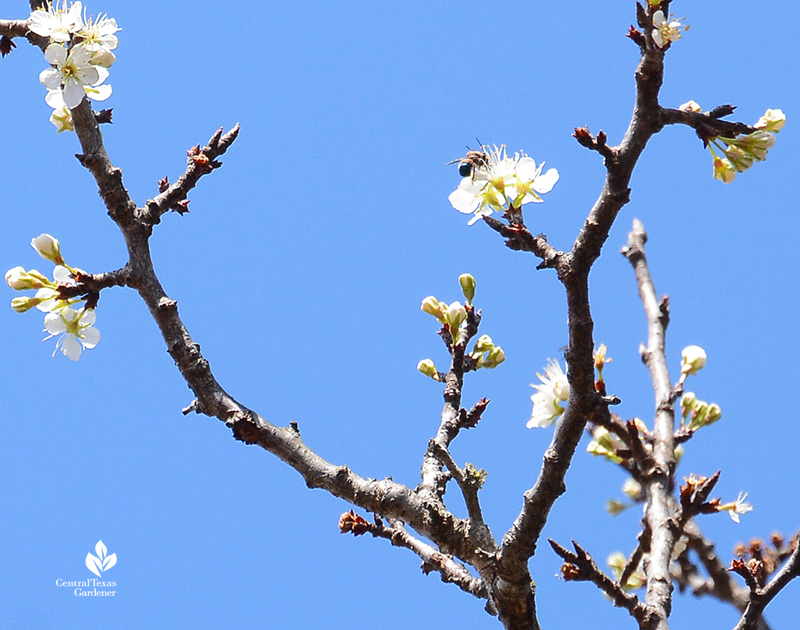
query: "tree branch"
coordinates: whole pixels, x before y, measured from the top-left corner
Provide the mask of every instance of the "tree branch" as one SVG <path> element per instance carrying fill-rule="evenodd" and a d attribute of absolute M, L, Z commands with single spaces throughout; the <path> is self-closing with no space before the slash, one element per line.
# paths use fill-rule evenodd
<path fill-rule="evenodd" d="M 370 534 L 374 537 L 389 540 L 393 546 L 405 548 L 410 550 L 422 559 L 422 572 L 428 574 L 433 571 L 438 571 L 443 582 L 455 584 L 464 591 L 476 597 L 483 599 L 488 599 L 488 590 L 483 579 L 474 577 L 464 565 L 453 560 L 451 556 L 441 553 L 432 546 L 421 541 L 412 535 L 406 530 L 401 520 L 390 520 L 388 527 L 379 516 L 375 515 L 373 524 L 358 516 L 351 510 L 340 518 L 339 526 L 342 533 L 352 532 L 356 536 L 366 533 Z"/>
<path fill-rule="evenodd" d="M 784 566 L 773 578 L 765 588 L 750 587 L 750 600 L 742 617 L 734 630 L 756 630 L 758 622 L 764 609 L 781 590 L 791 581 L 800 575 L 800 544 L 796 544 L 794 551 Z"/>
<path fill-rule="evenodd" d="M 640 627 L 645 627 L 645 622 L 648 614 L 645 605 L 641 603 L 635 594 L 625 592 L 621 584 L 617 583 L 600 570 L 592 557 L 574 541 L 572 541 L 575 552 L 570 552 L 551 539 L 547 539 L 555 552 L 570 565 L 562 568 L 564 579 L 568 581 L 591 581 L 611 599 L 615 606 L 625 608 L 639 623 Z"/>
<path fill-rule="evenodd" d="M 672 581 L 670 570 L 671 555 L 679 534 L 679 526 L 675 519 L 674 501 L 672 494 L 675 467 L 674 444 L 674 412 L 672 388 L 666 361 L 665 346 L 665 334 L 668 321 L 668 312 L 665 301 L 658 302 L 645 257 L 644 248 L 647 236 L 640 221 L 634 219 L 633 228 L 628 237 L 628 244 L 622 251 L 634 268 L 641 300 L 647 317 L 648 327 L 648 343 L 639 350 L 649 370 L 655 394 L 656 408 L 653 434 L 654 442 L 650 469 L 645 471 L 643 487 L 646 493 L 647 505 L 644 519 L 650 535 L 649 561 L 645 565 L 647 580 L 646 604 L 658 619 L 653 628 L 666 629 L 671 607 Z"/>

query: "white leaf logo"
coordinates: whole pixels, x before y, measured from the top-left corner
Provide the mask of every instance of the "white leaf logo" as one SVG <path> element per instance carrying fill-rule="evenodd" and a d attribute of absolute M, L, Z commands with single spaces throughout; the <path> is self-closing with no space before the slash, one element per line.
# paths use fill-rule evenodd
<path fill-rule="evenodd" d="M 87 568 L 99 577 L 101 577 L 102 564 L 101 561 L 90 553 L 88 553 L 85 561 Z"/>
<path fill-rule="evenodd" d="M 96 544 L 95 549 L 97 556 L 88 553 L 85 561 L 87 568 L 100 578 L 101 576 L 101 572 L 112 568 L 117 562 L 116 554 L 107 555 L 107 549 L 101 540 Z"/>

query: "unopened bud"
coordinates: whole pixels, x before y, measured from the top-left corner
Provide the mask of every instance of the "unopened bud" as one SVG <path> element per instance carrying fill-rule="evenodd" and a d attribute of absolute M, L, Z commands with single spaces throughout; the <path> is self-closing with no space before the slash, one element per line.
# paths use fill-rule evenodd
<path fill-rule="evenodd" d="M 444 322 L 444 318 L 441 306 L 438 300 L 433 296 L 428 296 L 421 302 L 421 310 L 437 318 L 440 322 Z"/>
<path fill-rule="evenodd" d="M 714 158 L 713 171 L 714 178 L 721 181 L 726 184 L 731 183 L 735 178 L 736 172 L 731 163 L 728 159 Z"/>
<path fill-rule="evenodd" d="M 31 241 L 32 247 L 36 250 L 39 255 L 57 265 L 64 265 L 64 260 L 60 252 L 60 245 L 58 240 L 48 234 L 42 234 Z"/>
<path fill-rule="evenodd" d="M 458 278 L 467 304 L 471 304 L 475 294 L 476 283 L 474 277 L 469 274 L 463 274 Z"/>
<path fill-rule="evenodd" d="M 50 286 L 53 284 L 42 274 L 34 269 L 27 271 L 22 267 L 18 266 L 6 272 L 5 279 L 9 287 L 16 290 L 38 289 L 44 286 Z"/>
<path fill-rule="evenodd" d="M 40 300 L 34 297 L 18 297 L 12 299 L 11 305 L 14 310 L 19 313 L 23 313 L 38 305 Z"/>
<path fill-rule="evenodd" d="M 682 397 L 680 403 L 681 411 L 684 418 L 688 417 L 692 410 L 693 410 L 697 400 L 696 395 L 692 392 L 686 392 Z"/>
<path fill-rule="evenodd" d="M 769 132 L 777 132 L 782 129 L 786 121 L 786 117 L 781 109 L 768 109 L 764 115 L 760 118 L 754 126 L 755 128 Z"/>
<path fill-rule="evenodd" d="M 489 335 L 482 335 L 476 342 L 473 350 L 473 354 L 481 354 L 485 352 L 491 351 L 494 347 L 493 341 Z"/>
<path fill-rule="evenodd" d="M 704 367 L 706 363 L 707 356 L 705 352 L 701 347 L 695 345 L 684 348 L 681 354 L 682 360 L 681 370 L 682 374 L 694 374 Z"/>
<path fill-rule="evenodd" d="M 633 501 L 637 501 L 641 499 L 642 495 L 642 488 L 640 483 L 633 478 L 629 478 L 623 485 L 622 490 L 625 495 Z"/>
<path fill-rule="evenodd" d="M 482 362 L 482 367 L 489 369 L 492 369 L 496 367 L 505 360 L 505 356 L 503 351 L 500 346 L 495 346 L 489 353 L 486 359 Z"/>
<path fill-rule="evenodd" d="M 433 361 L 429 359 L 424 359 L 419 362 L 417 367 L 418 371 L 434 380 L 439 381 L 439 377 L 438 372 Z"/>
<path fill-rule="evenodd" d="M 610 515 L 615 516 L 621 513 L 626 510 L 626 506 L 619 501 L 615 499 L 609 499 L 606 504 L 606 510 Z"/>
<path fill-rule="evenodd" d="M 450 304 L 447 309 L 447 320 L 449 324 L 451 334 L 453 338 L 454 344 L 457 340 L 458 331 L 461 323 L 465 321 L 467 316 L 465 308 L 460 302 L 457 301 Z"/>

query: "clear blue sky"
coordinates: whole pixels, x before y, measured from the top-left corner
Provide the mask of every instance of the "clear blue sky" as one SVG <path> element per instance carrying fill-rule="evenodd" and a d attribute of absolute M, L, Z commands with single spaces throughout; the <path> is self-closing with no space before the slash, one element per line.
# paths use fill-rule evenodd
<path fill-rule="evenodd" d="M 115 124 L 103 128 L 108 150 L 137 204 L 157 194 L 157 179 L 182 173 L 187 149 L 239 121 L 242 133 L 218 170 L 191 193 L 190 215 L 165 215 L 152 240 L 155 269 L 224 388 L 278 426 L 297 421 L 305 441 L 321 455 L 367 476 L 417 485 L 423 450 L 439 423 L 441 388 L 414 370 L 420 358 L 447 362 L 433 319 L 418 310 L 424 296 L 460 300 L 457 276 L 469 270 L 475 277 L 483 330 L 506 350 L 506 364 L 468 378 L 463 402 L 493 399 L 479 428 L 459 436 L 452 454 L 490 472 L 481 499 L 495 536 L 505 533 L 520 509 L 522 492 L 532 485 L 552 431 L 525 429 L 536 372 L 566 344 L 564 293 L 552 272 L 537 272 L 534 257 L 507 250 L 496 234 L 453 210 L 446 199 L 460 179 L 451 161 L 477 142 L 505 144 L 559 170 L 561 179 L 542 204 L 525 212 L 528 226 L 567 250 L 599 192 L 604 171 L 600 160 L 571 139 L 573 127 L 587 125 L 618 143 L 630 117 L 637 48 L 623 36 L 634 19 L 634 3 L 468 2 L 296 2 L 240 3 L 89 0 L 89 13 L 109 13 L 123 29 L 110 79 Z M 192 400 L 143 304 L 131 290 L 103 291 L 96 317 L 102 340 L 75 365 L 43 342 L 41 315 L 0 309 L 3 331 L 0 442 L 0 626 L 4 628 L 167 628 L 500 627 L 473 598 L 420 572 L 418 557 L 380 541 L 339 535 L 336 521 L 349 505 L 306 487 L 299 476 L 268 453 L 236 442 L 220 421 L 179 412 Z M 768 159 L 726 186 L 711 179 L 711 157 L 688 128 L 667 129 L 653 140 L 634 173 L 631 196 L 590 279 L 597 336 L 614 359 L 605 376 L 623 417 L 653 418 L 652 391 L 637 352 L 646 328 L 629 264 L 617 253 L 635 216 L 650 233 L 648 252 L 658 291 L 673 300 L 667 346 L 675 379 L 683 346 L 697 343 L 709 352 L 708 366 L 691 385 L 700 398 L 721 404 L 724 418 L 690 442 L 680 474 L 723 472 L 716 490 L 727 501 L 746 490 L 755 509 L 737 526 L 723 514 L 699 522 L 727 561 L 736 542 L 800 529 L 798 474 L 798 211 L 797 206 L 798 8 L 790 2 L 673 2 L 692 29 L 669 51 L 663 105 L 736 103 L 738 119 L 752 123 L 769 107 L 783 109 L 789 119 Z M 124 244 L 96 194 L 96 184 L 72 156 L 80 150 L 73 134 L 55 134 L 38 75 L 47 65 L 39 51 L 18 40 L 18 49 L 0 62 L 3 155 L 0 159 L 1 267 L 49 268 L 27 244 L 43 231 L 60 238 L 68 262 L 93 273 L 124 265 Z M 544 535 L 565 543 L 575 538 L 601 562 L 614 550 L 632 551 L 639 515 L 632 511 L 613 519 L 603 511 L 607 498 L 621 496 L 622 473 L 585 453 L 584 440 Z M 543 628 L 633 626 L 626 612 L 614 609 L 594 587 L 557 580 L 560 560 L 543 544 L 531 564 Z M 119 561 L 106 575 L 118 583 L 115 598 L 76 598 L 55 580 L 92 578 L 83 561 L 100 538 Z M 673 627 L 731 628 L 739 616 L 730 608 L 678 595 L 673 612 Z M 793 584 L 767 611 L 774 629 L 795 627 L 800 586 Z M 25 18 L 27 1 L 4 2 L 1 18 Z M 453 488 L 446 498 L 464 515 Z"/>

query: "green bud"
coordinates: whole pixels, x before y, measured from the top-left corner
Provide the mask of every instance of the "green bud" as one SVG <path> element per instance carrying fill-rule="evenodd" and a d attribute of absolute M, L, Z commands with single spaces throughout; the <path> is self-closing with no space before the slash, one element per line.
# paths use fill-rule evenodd
<path fill-rule="evenodd" d="M 485 360 L 482 363 L 482 367 L 489 369 L 492 369 L 496 367 L 505 360 L 505 356 L 503 351 L 500 346 L 495 346 L 489 353 Z"/>
<path fill-rule="evenodd" d="M 711 424 L 717 421 L 721 418 L 721 408 L 717 403 L 713 403 L 708 407 L 708 411 L 706 419 L 706 424 Z"/>
<path fill-rule="evenodd" d="M 19 313 L 23 313 L 38 305 L 42 301 L 34 297 L 18 297 L 13 299 L 12 300 L 11 305 L 14 310 Z"/>
<path fill-rule="evenodd" d="M 475 294 L 476 283 L 474 277 L 469 274 L 462 274 L 459 279 L 463 294 L 466 299 L 467 304 L 471 304 Z"/>
<path fill-rule="evenodd" d="M 433 361 L 429 359 L 424 359 L 419 362 L 417 367 L 418 371 L 434 380 L 439 381 L 440 379 L 437 370 Z"/>
<path fill-rule="evenodd" d="M 421 302 L 421 310 L 437 318 L 440 322 L 444 323 L 443 305 L 433 296 L 428 296 Z"/>
<path fill-rule="evenodd" d="M 623 512 L 627 507 L 619 501 L 615 499 L 609 499 L 606 504 L 606 510 L 610 515 L 615 516 Z"/>
<path fill-rule="evenodd" d="M 476 342 L 473 351 L 472 355 L 481 354 L 485 352 L 489 352 L 495 347 L 490 336 L 488 335 L 482 335 Z"/>

